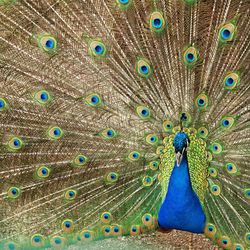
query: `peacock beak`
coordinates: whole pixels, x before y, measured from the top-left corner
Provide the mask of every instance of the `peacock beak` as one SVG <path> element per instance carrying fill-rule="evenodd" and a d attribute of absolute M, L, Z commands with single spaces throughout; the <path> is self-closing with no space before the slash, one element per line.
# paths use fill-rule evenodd
<path fill-rule="evenodd" d="M 182 160 L 182 156 L 183 157 L 181 153 L 179 152 L 177 152 L 176 155 L 176 159 L 177 167 L 179 167 Z"/>
<path fill-rule="evenodd" d="M 187 149 L 185 146 L 182 151 L 182 153 L 178 152 L 176 154 L 176 159 L 177 167 L 179 167 L 183 158 L 183 155 L 186 149 Z"/>

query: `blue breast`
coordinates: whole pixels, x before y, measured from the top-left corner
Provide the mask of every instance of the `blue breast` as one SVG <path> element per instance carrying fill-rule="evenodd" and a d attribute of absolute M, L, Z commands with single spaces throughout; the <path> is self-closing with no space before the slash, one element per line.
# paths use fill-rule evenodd
<path fill-rule="evenodd" d="M 197 233 L 204 233 L 205 222 L 206 218 L 199 200 L 195 192 L 193 191 L 190 179 L 187 156 L 186 153 L 183 158 L 179 167 L 177 167 L 176 162 L 169 181 L 168 190 L 164 201 L 160 209 L 158 216 L 158 222 L 160 227 L 164 229 L 175 229 Z"/>

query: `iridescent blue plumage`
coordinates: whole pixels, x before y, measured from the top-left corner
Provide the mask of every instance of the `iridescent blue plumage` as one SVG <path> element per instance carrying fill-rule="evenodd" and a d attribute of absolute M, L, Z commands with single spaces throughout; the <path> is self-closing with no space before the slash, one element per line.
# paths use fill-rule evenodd
<path fill-rule="evenodd" d="M 184 132 L 178 132 L 174 140 L 175 152 L 182 157 L 176 160 L 170 179 L 167 193 L 158 215 L 158 222 L 160 227 L 166 229 L 177 229 L 191 232 L 196 233 L 203 233 L 205 225 L 206 218 L 204 213 L 200 202 L 197 195 L 194 191 L 191 183 L 188 165 L 188 159 L 186 149 L 188 145 L 189 138 Z M 178 160 L 180 163 L 178 164 Z"/>

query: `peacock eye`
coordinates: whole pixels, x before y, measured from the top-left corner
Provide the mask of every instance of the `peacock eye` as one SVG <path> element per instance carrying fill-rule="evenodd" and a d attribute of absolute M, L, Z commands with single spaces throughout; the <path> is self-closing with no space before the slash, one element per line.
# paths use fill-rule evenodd
<path fill-rule="evenodd" d="M 112 217 L 111 213 L 107 212 L 103 212 L 105 213 L 102 213 L 101 217 L 101 221 L 104 223 L 110 223 L 112 219 Z"/>
<path fill-rule="evenodd" d="M 116 138 L 118 134 L 114 129 L 110 128 L 106 128 L 108 129 L 105 129 L 98 134 L 105 140 L 110 140 L 115 138 L 115 136 Z"/>
<path fill-rule="evenodd" d="M 218 170 L 216 168 L 212 167 L 211 166 L 208 170 L 210 176 L 215 177 L 217 177 L 218 173 Z"/>
<path fill-rule="evenodd" d="M 104 226 L 102 229 L 103 232 L 105 236 L 110 236 L 111 234 L 111 226 Z"/>
<path fill-rule="evenodd" d="M 55 236 L 51 238 L 50 242 L 52 246 L 56 248 L 61 247 L 59 248 L 63 247 L 65 239 L 65 238 L 59 236 Z"/>
<path fill-rule="evenodd" d="M 12 151 L 17 151 L 21 149 L 24 145 L 23 141 L 19 138 L 17 137 L 13 137 L 8 141 L 7 145 L 9 150 Z"/>
<path fill-rule="evenodd" d="M 150 134 L 148 135 L 147 135 L 145 139 L 146 143 L 148 143 L 150 145 L 154 146 L 158 144 L 159 140 L 158 136 L 155 134 Z"/>
<path fill-rule="evenodd" d="M 210 190 L 212 194 L 216 196 L 220 195 L 221 191 L 221 190 L 220 186 L 216 185 L 217 184 L 213 184 L 210 186 Z"/>
<path fill-rule="evenodd" d="M 39 234 L 36 234 L 32 236 L 31 239 L 31 244 L 35 247 L 40 247 L 42 246 L 44 242 L 44 238 L 43 236 Z"/>
<path fill-rule="evenodd" d="M 81 154 L 77 155 L 74 159 L 72 163 L 73 163 L 73 166 L 77 167 L 81 167 L 85 165 L 88 161 L 88 158 L 84 155 Z"/>
<path fill-rule="evenodd" d="M 190 47 L 186 49 L 184 53 L 184 62 L 187 66 L 191 67 L 195 65 L 195 64 L 198 60 L 199 58 L 199 54 L 198 50 L 194 47 Z"/>
<path fill-rule="evenodd" d="M 222 26 L 219 32 L 219 38 L 222 43 L 229 42 L 233 40 L 235 36 L 236 27 L 233 23 L 229 22 L 231 23 L 228 23 Z"/>
<path fill-rule="evenodd" d="M 140 71 L 141 73 L 146 75 L 146 73 L 147 75 L 149 71 L 149 67 L 147 65 L 143 65 L 140 67 Z"/>
<path fill-rule="evenodd" d="M 250 188 L 246 188 L 245 190 L 244 188 L 244 194 L 247 199 L 250 199 Z M 249 236 L 250 238 L 250 235 Z"/>
<path fill-rule="evenodd" d="M 224 79 L 224 86 L 226 90 L 232 90 L 236 88 L 240 83 L 240 77 L 238 72 L 232 72 L 228 74 Z"/>
<path fill-rule="evenodd" d="M 119 178 L 119 174 L 114 172 L 111 172 L 107 174 L 106 179 L 107 184 L 113 184 L 117 182 Z"/>
<path fill-rule="evenodd" d="M 223 149 L 222 145 L 219 143 L 212 143 L 209 148 L 210 148 L 211 152 L 216 155 L 218 155 L 222 153 Z"/>
<path fill-rule="evenodd" d="M 92 94 L 88 96 L 85 99 L 85 103 L 89 106 L 95 107 L 99 107 L 102 103 L 102 101 L 101 97 L 97 94 Z"/>
<path fill-rule="evenodd" d="M 6 100 L 2 98 L 0 98 L 0 112 L 6 110 L 7 106 L 8 106 Z"/>
<path fill-rule="evenodd" d="M 224 248 L 229 249 L 227 248 L 231 246 L 231 241 L 229 237 L 225 236 L 221 236 L 220 240 L 223 247 Z"/>
<path fill-rule="evenodd" d="M 66 191 L 64 196 L 67 201 L 71 201 L 75 199 L 77 194 L 77 191 L 76 191 L 72 189 Z"/>
<path fill-rule="evenodd" d="M 158 33 L 162 31 L 165 27 L 165 23 L 166 23 L 164 19 L 162 14 L 159 12 L 154 12 L 151 14 L 150 21 L 150 27 L 151 31 L 155 32 L 159 32 Z"/>
<path fill-rule="evenodd" d="M 195 101 L 197 107 L 200 109 L 203 109 L 207 108 L 208 104 L 208 96 L 204 94 L 200 94 L 196 99 L 196 103 Z"/>
<path fill-rule="evenodd" d="M 103 42 L 95 40 L 93 40 L 89 45 L 89 54 L 93 57 L 103 57 L 107 54 L 107 50 L 106 47 Z"/>
<path fill-rule="evenodd" d="M 57 43 L 58 45 L 56 38 L 52 37 L 54 36 L 46 35 L 40 35 L 42 36 L 38 36 L 38 46 L 46 52 L 54 52 L 57 48 Z"/>
<path fill-rule="evenodd" d="M 80 235 L 81 235 L 81 239 L 85 241 L 89 241 L 93 240 L 94 236 L 94 232 L 89 230 L 83 230 Z"/>
<path fill-rule="evenodd" d="M 129 0 L 118 0 L 120 4 L 121 4 L 125 5 L 129 3 Z"/>
<path fill-rule="evenodd" d="M 112 228 L 112 232 L 113 236 L 120 236 L 122 234 L 122 230 L 123 228 L 119 225 L 114 225 Z"/>
<path fill-rule="evenodd" d="M 142 181 L 143 186 L 145 187 L 149 187 L 153 185 L 153 178 L 150 176 L 145 176 Z"/>
<path fill-rule="evenodd" d="M 39 91 L 34 94 L 34 98 L 36 102 L 42 105 L 46 105 L 47 104 L 51 101 L 51 97 L 48 91 L 44 90 L 41 90 Z"/>
<path fill-rule="evenodd" d="M 186 56 L 187 61 L 189 62 L 193 62 L 195 59 L 195 57 L 193 53 L 187 53 Z"/>
<path fill-rule="evenodd" d="M 136 109 L 137 114 L 142 120 L 146 120 L 150 119 L 151 113 L 149 109 L 147 107 L 143 106 L 138 106 Z"/>
<path fill-rule="evenodd" d="M 222 117 L 221 124 L 222 128 L 225 129 L 229 129 L 235 124 L 235 120 L 234 117 L 228 116 L 223 118 Z"/>
<path fill-rule="evenodd" d="M 63 132 L 61 128 L 56 126 L 54 127 L 52 127 L 48 129 L 47 134 L 49 138 L 53 140 L 57 140 L 61 138 L 63 136 Z"/>
<path fill-rule="evenodd" d="M 207 237 L 212 238 L 214 237 L 217 231 L 216 227 L 214 227 L 216 226 L 210 223 L 206 225 L 205 229 L 205 233 Z"/>
<path fill-rule="evenodd" d="M 155 171 L 158 170 L 160 163 L 159 161 L 153 161 L 149 163 L 149 165 L 150 169 Z"/>
<path fill-rule="evenodd" d="M 7 194 L 8 198 L 13 199 L 15 199 L 19 197 L 21 193 L 21 190 L 17 187 L 10 187 L 7 192 Z"/>
<path fill-rule="evenodd" d="M 51 171 L 50 168 L 49 168 L 46 166 L 42 166 L 38 168 L 36 172 L 37 177 L 41 179 L 48 178 L 50 174 Z"/>
<path fill-rule="evenodd" d="M 145 59 L 139 59 L 136 64 L 136 70 L 139 76 L 144 77 L 142 78 L 147 78 L 152 74 L 152 70 L 149 62 Z"/>
<path fill-rule="evenodd" d="M 5 243 L 4 248 L 6 250 L 14 250 L 19 249 L 16 245 L 15 243 L 11 242 L 6 244 Z"/>
<path fill-rule="evenodd" d="M 153 218 L 151 214 L 147 213 L 146 214 L 142 216 L 142 220 L 143 224 L 147 226 L 151 226 L 153 223 Z"/>
<path fill-rule="evenodd" d="M 130 152 L 130 154 L 128 155 L 128 159 L 131 161 L 138 161 L 140 159 L 141 155 L 140 153 L 136 151 L 134 151 Z"/>
<path fill-rule="evenodd" d="M 72 220 L 68 219 L 64 220 L 62 223 L 62 227 L 63 231 L 69 233 L 67 232 L 72 232 L 74 229 L 74 224 Z"/>

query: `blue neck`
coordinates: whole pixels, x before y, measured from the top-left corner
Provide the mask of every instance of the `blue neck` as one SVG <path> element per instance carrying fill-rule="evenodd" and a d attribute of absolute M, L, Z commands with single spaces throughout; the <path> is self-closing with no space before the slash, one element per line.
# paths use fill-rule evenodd
<path fill-rule="evenodd" d="M 205 216 L 198 198 L 196 194 L 193 190 L 190 178 L 188 163 L 187 153 L 185 152 L 182 160 L 179 167 L 177 166 L 176 162 L 169 181 L 168 190 L 164 201 L 158 215 L 158 221 L 161 228 L 168 229 L 177 229 L 190 232 L 197 233 L 202 233 L 205 225 Z"/>

